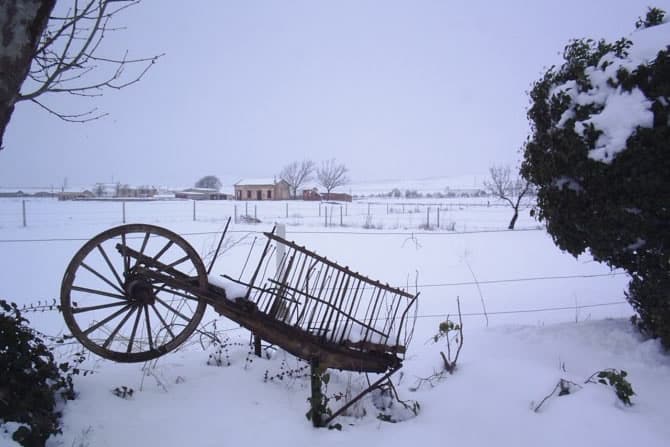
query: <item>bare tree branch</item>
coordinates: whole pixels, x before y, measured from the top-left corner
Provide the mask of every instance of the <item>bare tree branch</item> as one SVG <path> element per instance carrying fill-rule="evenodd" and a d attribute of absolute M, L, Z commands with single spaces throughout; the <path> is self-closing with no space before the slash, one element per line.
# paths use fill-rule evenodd
<path fill-rule="evenodd" d="M 316 170 L 318 183 L 325 188 L 329 197 L 332 190 L 340 186 L 347 184 L 349 180 L 345 174 L 349 171 L 344 164 L 338 164 L 335 159 L 331 159 L 322 163 L 321 167 Z"/>
<path fill-rule="evenodd" d="M 291 189 L 293 198 L 297 198 L 297 190 L 308 181 L 311 180 L 315 167 L 314 161 L 308 160 L 303 160 L 301 163 L 293 162 L 282 169 L 279 175 L 279 178 L 287 182 Z"/>
<path fill-rule="evenodd" d="M 59 112 L 52 107 L 46 106 L 43 99 L 36 103 L 35 99 L 49 94 L 66 93 L 76 96 L 89 98 L 100 96 L 107 90 L 119 90 L 139 82 L 149 70 L 163 54 L 148 57 L 130 58 L 127 50 L 119 57 L 100 54 L 102 41 L 110 33 L 124 28 L 110 26 L 120 12 L 138 4 L 142 0 L 73 0 L 71 7 L 63 15 L 52 15 L 33 55 L 33 62 L 29 77 L 15 101 L 33 101 L 53 115 L 70 122 L 86 122 L 108 115 L 93 108 L 81 113 L 68 114 Z"/>

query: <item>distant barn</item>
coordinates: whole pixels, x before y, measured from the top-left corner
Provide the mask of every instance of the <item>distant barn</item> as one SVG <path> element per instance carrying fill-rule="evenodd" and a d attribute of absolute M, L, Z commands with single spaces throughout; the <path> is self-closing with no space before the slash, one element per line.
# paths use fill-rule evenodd
<path fill-rule="evenodd" d="M 181 191 L 175 192 L 175 198 L 180 199 L 203 200 L 225 200 L 229 197 L 224 193 L 222 193 L 215 189 L 211 188 L 188 188 Z"/>
<path fill-rule="evenodd" d="M 309 189 L 303 190 L 303 200 L 310 201 L 325 201 L 323 200 L 336 201 L 351 202 L 353 197 L 349 194 L 343 193 L 319 193 L 316 188 Z"/>

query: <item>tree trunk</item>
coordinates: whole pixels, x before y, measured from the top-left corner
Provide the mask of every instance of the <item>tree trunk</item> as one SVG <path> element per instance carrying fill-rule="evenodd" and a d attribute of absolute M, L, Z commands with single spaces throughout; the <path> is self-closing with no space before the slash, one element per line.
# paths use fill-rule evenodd
<path fill-rule="evenodd" d="M 514 208 L 514 214 L 509 224 L 508 228 L 509 230 L 513 230 L 518 217 L 518 208 Z"/>
<path fill-rule="evenodd" d="M 29 71 L 33 57 L 41 36 L 47 25 L 50 14 L 55 4 L 55 0 L 0 0 L 0 150 L 2 146 L 2 142 L 5 130 L 9 122 L 22 85 Z"/>

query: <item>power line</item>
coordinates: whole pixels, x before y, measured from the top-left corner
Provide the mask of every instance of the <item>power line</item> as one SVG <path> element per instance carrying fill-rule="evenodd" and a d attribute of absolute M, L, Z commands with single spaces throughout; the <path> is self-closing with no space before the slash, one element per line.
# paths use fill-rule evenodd
<path fill-rule="evenodd" d="M 519 278 L 501 279 L 495 280 L 473 281 L 450 283 L 420 284 L 416 287 L 423 288 L 441 287 L 462 286 L 473 285 L 509 283 L 535 281 L 549 280 L 572 279 L 592 278 L 599 277 L 607 277 L 628 274 L 625 272 L 610 272 L 612 273 L 596 274 L 574 275 L 566 275 L 544 276 Z"/>
<path fill-rule="evenodd" d="M 611 302 L 601 303 L 586 305 L 580 305 L 560 307 L 552 307 L 532 309 L 521 309 L 505 311 L 501 311 L 487 312 L 485 315 L 483 312 L 463 313 L 460 316 L 465 317 L 491 315 L 518 314 L 531 313 L 535 313 L 551 311 L 574 310 L 589 308 L 601 307 L 625 304 L 628 304 L 627 301 L 620 300 Z M 417 315 L 416 318 L 445 318 L 448 314 L 443 313 L 441 314 Z"/>

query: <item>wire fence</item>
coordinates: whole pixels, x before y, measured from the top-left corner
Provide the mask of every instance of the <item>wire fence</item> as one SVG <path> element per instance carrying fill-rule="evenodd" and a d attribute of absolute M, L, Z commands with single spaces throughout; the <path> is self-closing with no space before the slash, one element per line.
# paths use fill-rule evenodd
<path fill-rule="evenodd" d="M 258 234 L 269 230 L 274 223 L 283 223 L 289 227 L 289 234 L 301 235 L 374 237 L 391 236 L 413 239 L 418 236 L 447 237 L 480 234 L 509 234 L 543 231 L 532 219 L 520 219 L 521 227 L 511 231 L 506 228 L 511 211 L 508 207 L 493 203 L 441 202 L 358 202 L 343 204 L 327 204 L 304 202 L 272 202 L 262 203 L 227 201 L 213 202 L 178 201 L 129 203 L 117 202 L 60 202 L 52 200 L 9 201 L 3 198 L 0 202 L 0 227 L 53 227 L 58 232 L 58 224 L 76 224 L 84 230 L 88 224 L 109 226 L 132 221 L 161 224 L 190 222 L 211 223 L 225 222 L 229 216 L 238 222 L 228 233 Z M 622 270 L 607 273 L 505 277 L 479 281 L 433 282 L 411 285 L 420 289 L 428 289 L 513 283 L 541 282 L 604 278 L 626 275 Z M 465 312 L 462 317 L 477 317 L 497 315 L 516 315 L 620 306 L 628 304 L 624 299 L 592 300 L 587 304 L 507 309 L 487 312 Z M 91 237 L 20 237 L 0 239 L 0 244 L 8 246 L 26 244 L 85 242 Z M 210 236 L 220 235 L 220 231 L 180 231 L 182 237 Z M 418 319 L 445 318 L 444 313 L 417 314 Z M 203 226 L 177 225 L 181 227 L 198 229 Z M 57 307 L 35 311 L 56 311 Z"/>
<path fill-rule="evenodd" d="M 137 201 L 127 200 L 94 200 L 60 201 L 53 199 L 6 199 L 0 199 L 0 228 L 39 227 L 76 223 L 88 225 L 100 224 L 115 225 L 135 221 L 155 223 L 199 222 L 219 222 L 231 215 L 235 224 L 277 222 L 292 226 L 389 230 L 465 231 L 480 230 L 492 230 L 506 228 L 512 214 L 511 207 L 491 199 L 448 199 L 410 202 L 391 199 L 384 201 L 318 202 L 296 200 L 292 201 L 242 201 L 222 200 L 218 201 L 172 200 Z M 521 214 L 518 228 L 533 228 L 538 224 L 525 213 Z"/>

